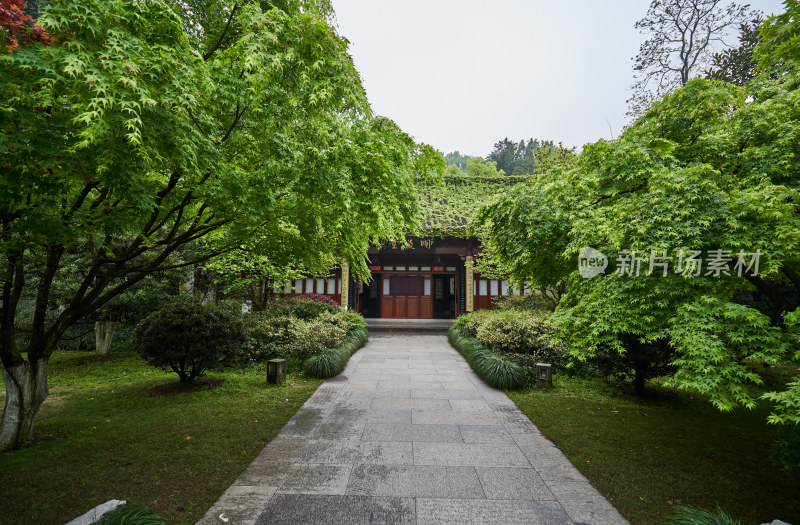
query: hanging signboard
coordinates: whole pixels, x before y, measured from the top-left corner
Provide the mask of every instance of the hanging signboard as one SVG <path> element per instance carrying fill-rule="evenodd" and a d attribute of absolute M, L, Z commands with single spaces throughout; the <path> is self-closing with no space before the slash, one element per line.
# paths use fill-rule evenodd
<path fill-rule="evenodd" d="M 409 237 L 403 242 L 399 242 L 393 241 L 385 244 L 379 251 L 383 254 L 434 254 L 434 244 L 432 238 Z"/>

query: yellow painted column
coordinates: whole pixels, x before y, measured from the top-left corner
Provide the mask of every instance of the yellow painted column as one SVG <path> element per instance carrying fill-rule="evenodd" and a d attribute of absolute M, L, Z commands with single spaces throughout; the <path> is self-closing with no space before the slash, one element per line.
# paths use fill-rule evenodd
<path fill-rule="evenodd" d="M 473 280 L 474 276 L 473 267 L 474 265 L 472 256 L 466 256 L 465 264 L 466 272 L 466 281 L 465 285 L 466 297 L 466 311 L 471 313 L 474 309 L 474 294 L 473 296 L 474 289 Z"/>
<path fill-rule="evenodd" d="M 342 281 L 341 292 L 341 306 L 344 310 L 348 310 L 349 294 L 349 266 L 346 261 L 342 261 L 341 270 L 341 277 Z"/>

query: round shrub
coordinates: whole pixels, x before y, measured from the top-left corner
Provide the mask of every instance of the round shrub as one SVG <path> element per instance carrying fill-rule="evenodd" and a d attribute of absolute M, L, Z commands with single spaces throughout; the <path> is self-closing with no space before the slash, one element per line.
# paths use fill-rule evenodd
<path fill-rule="evenodd" d="M 288 354 L 298 359 L 302 363 L 310 357 L 321 353 L 328 349 L 337 347 L 341 345 L 348 331 L 348 326 L 346 321 L 334 314 L 328 313 L 309 320 L 298 320 L 293 324 L 292 339 L 288 346 Z"/>
<path fill-rule="evenodd" d="M 294 326 L 298 319 L 284 315 L 270 317 L 265 315 L 261 312 L 246 314 L 244 320 L 247 331 L 247 338 L 242 346 L 239 358 L 240 364 L 246 364 L 252 362 L 263 362 L 274 357 L 287 355 L 287 349 L 294 337 Z"/>
<path fill-rule="evenodd" d="M 178 374 L 181 383 L 190 383 L 209 370 L 223 368 L 233 362 L 246 337 L 244 325 L 241 319 L 229 309 L 208 303 L 204 304 L 181 300 L 173 303 L 155 312 L 142 321 L 136 329 L 135 344 L 138 352 L 151 365 Z"/>

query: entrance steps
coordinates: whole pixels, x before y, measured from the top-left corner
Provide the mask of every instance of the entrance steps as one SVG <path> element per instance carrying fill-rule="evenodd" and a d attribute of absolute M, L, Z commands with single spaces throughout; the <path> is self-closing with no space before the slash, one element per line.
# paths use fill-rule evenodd
<path fill-rule="evenodd" d="M 454 323 L 454 319 L 387 319 L 367 318 L 365 320 L 367 324 L 367 328 L 371 335 L 377 335 L 389 333 L 403 333 L 407 335 L 413 334 L 424 335 L 434 334 L 441 335 L 445 334 Z"/>

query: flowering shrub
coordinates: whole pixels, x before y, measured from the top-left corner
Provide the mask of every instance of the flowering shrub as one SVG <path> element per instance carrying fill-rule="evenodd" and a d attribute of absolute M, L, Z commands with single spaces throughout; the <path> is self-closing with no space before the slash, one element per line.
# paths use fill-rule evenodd
<path fill-rule="evenodd" d="M 293 302 L 291 315 L 304 320 L 308 320 L 316 318 L 324 314 L 330 314 L 339 312 L 340 310 L 338 306 L 334 306 L 329 303 L 305 298 L 301 297 Z"/>
<path fill-rule="evenodd" d="M 314 293 L 303 293 L 305 294 L 298 295 L 295 300 L 298 301 L 310 301 L 328 304 L 329 305 L 339 310 L 341 309 L 339 304 L 334 300 L 330 297 L 326 295 Z"/>

